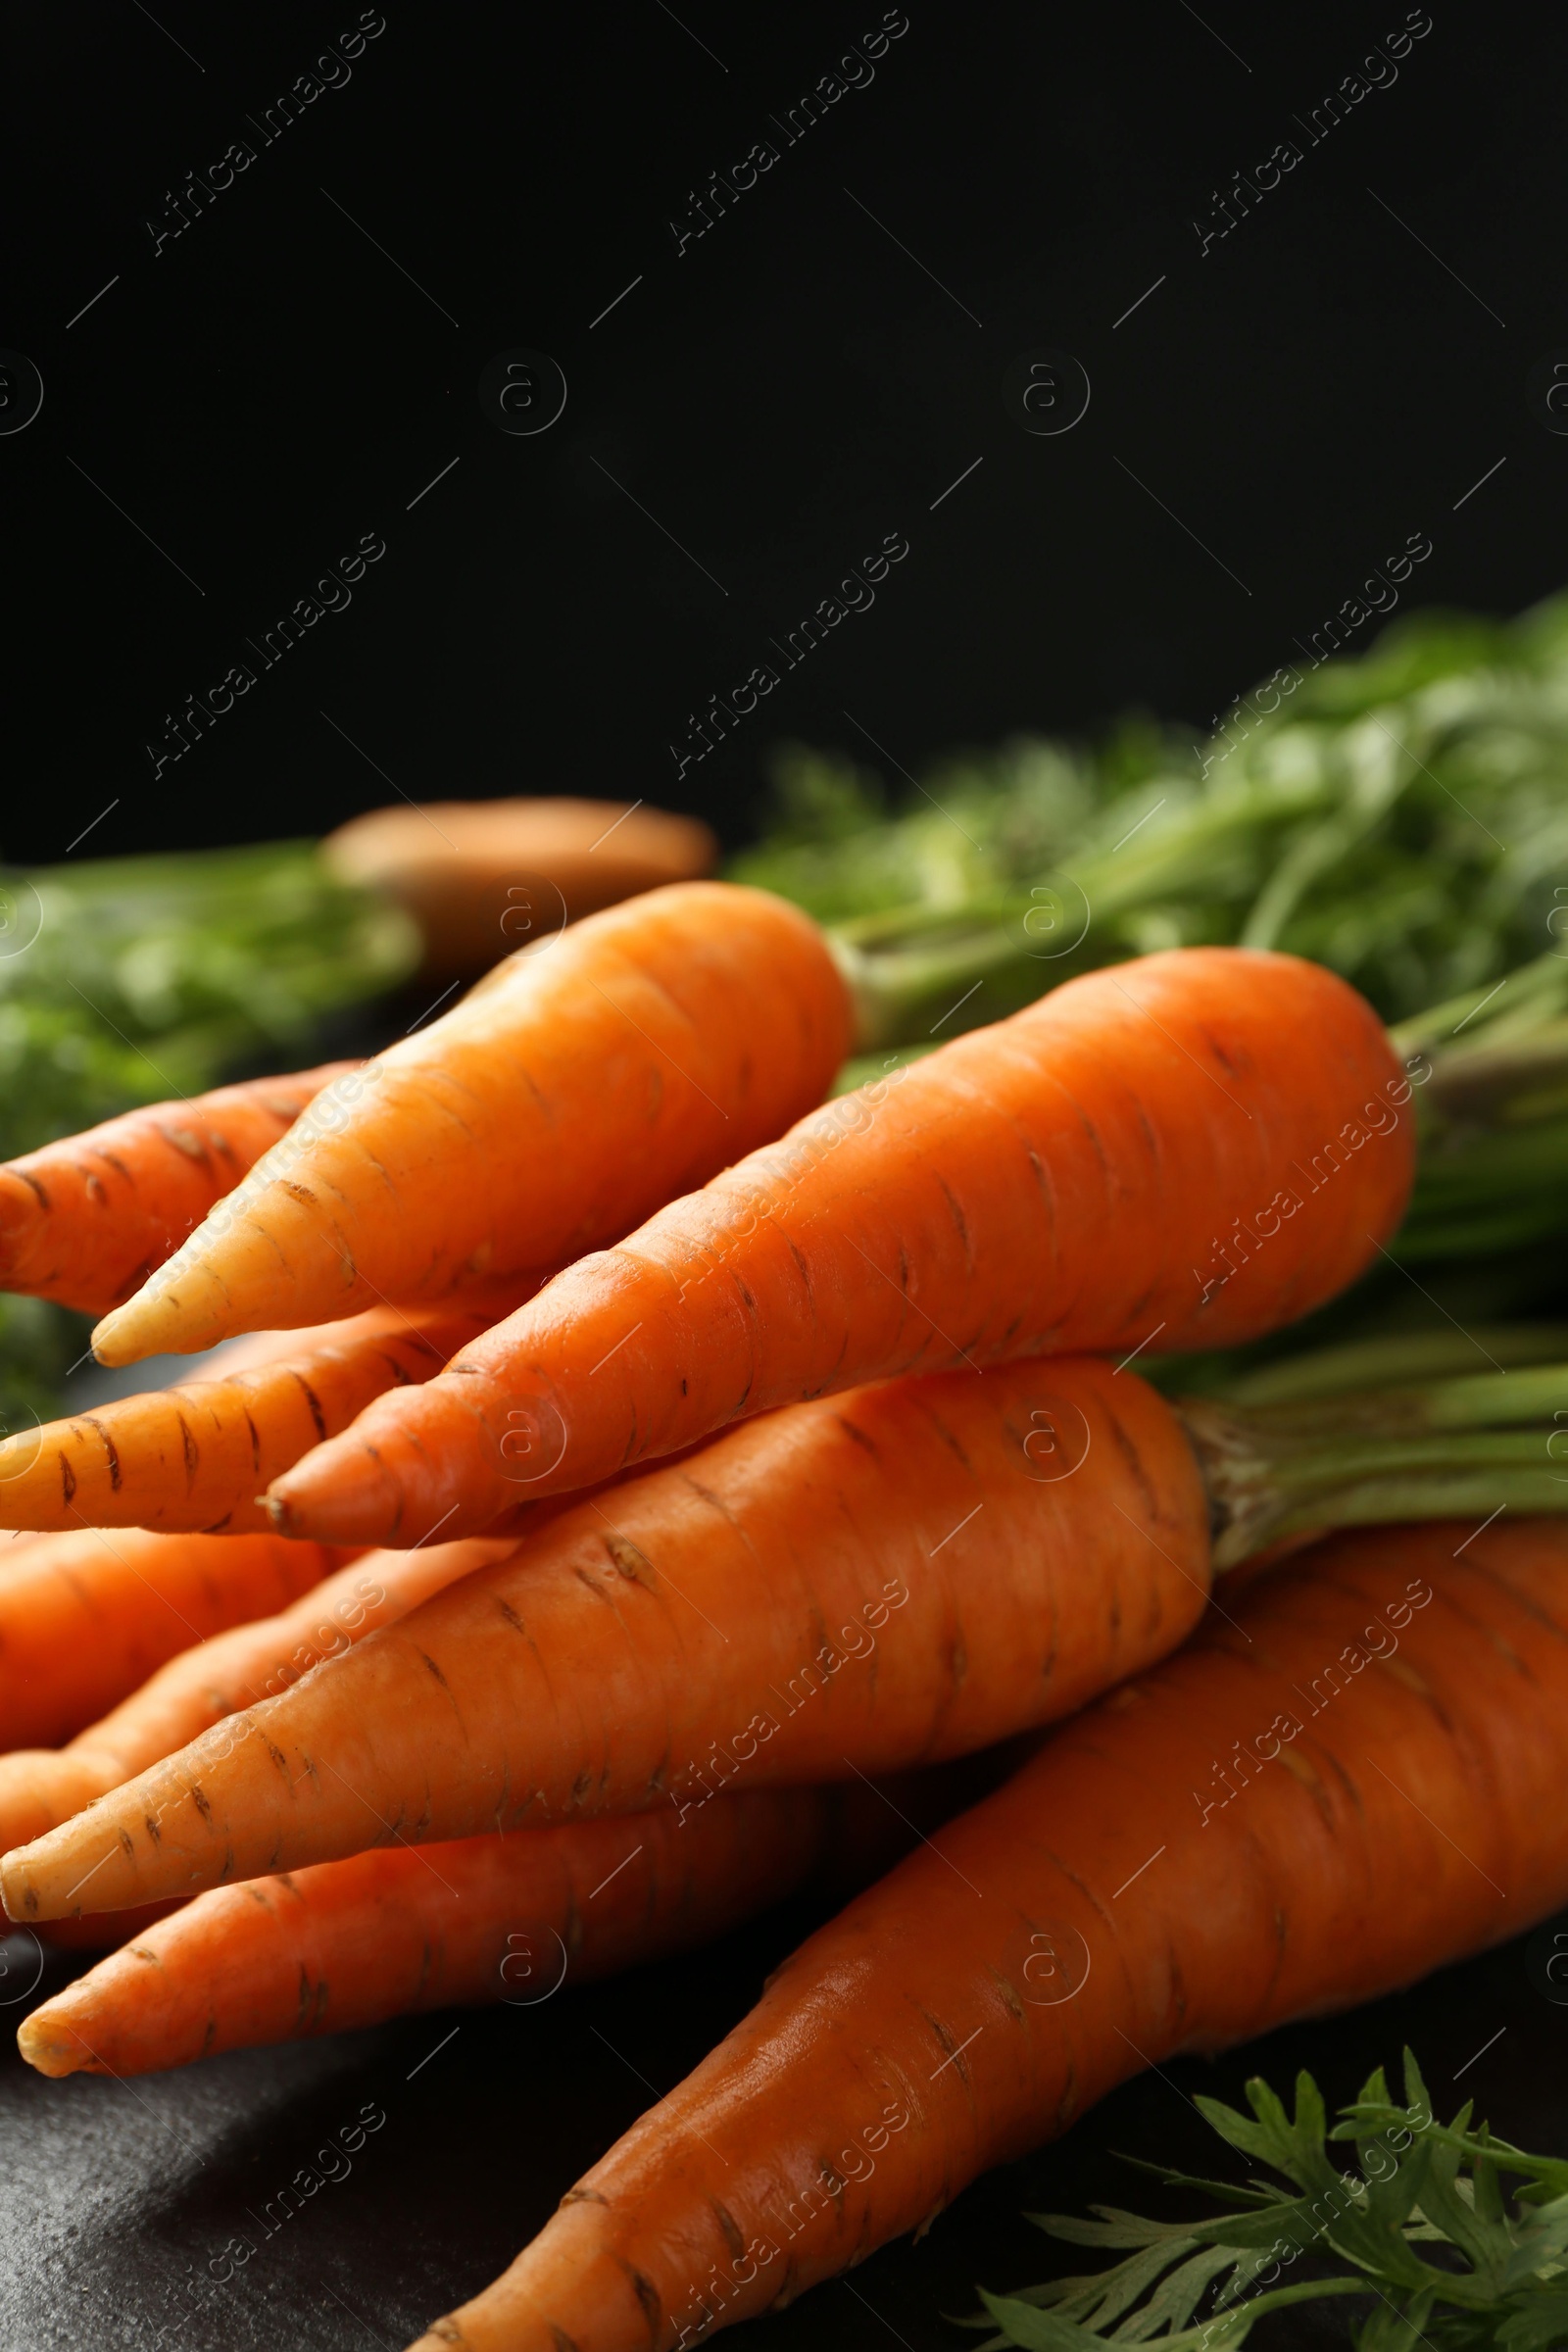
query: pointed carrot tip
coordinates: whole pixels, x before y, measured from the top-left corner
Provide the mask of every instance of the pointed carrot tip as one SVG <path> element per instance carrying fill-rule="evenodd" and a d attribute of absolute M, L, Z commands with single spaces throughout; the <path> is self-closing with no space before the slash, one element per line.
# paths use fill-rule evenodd
<path fill-rule="evenodd" d="M 118 1368 L 135 1362 L 152 1348 L 137 1344 L 135 1322 L 131 1306 L 114 1309 L 95 1326 L 91 1336 L 91 1352 L 96 1362 L 104 1367 Z"/>
<path fill-rule="evenodd" d="M 263 1500 L 273 1529 L 285 1537 L 334 1543 L 382 1543 L 396 1540 L 401 1499 L 395 1484 L 368 1448 L 330 1442 L 318 1447 L 272 1484 Z"/>
<path fill-rule="evenodd" d="M 42 2075 L 54 2079 L 63 2079 L 87 2068 L 90 2062 L 88 2053 L 68 2027 L 61 2035 L 54 2033 L 48 2011 L 53 2004 L 46 2004 L 23 2021 L 17 2032 L 17 2046 L 24 2061 Z"/>
<path fill-rule="evenodd" d="M 231 1335 L 234 1327 L 208 1298 L 189 1299 L 170 1287 L 153 1290 L 153 1284 L 146 1284 L 121 1307 L 113 1307 L 94 1329 L 92 1350 L 101 1363 L 118 1370 L 123 1364 L 140 1364 L 148 1354 L 195 1354 Z"/>

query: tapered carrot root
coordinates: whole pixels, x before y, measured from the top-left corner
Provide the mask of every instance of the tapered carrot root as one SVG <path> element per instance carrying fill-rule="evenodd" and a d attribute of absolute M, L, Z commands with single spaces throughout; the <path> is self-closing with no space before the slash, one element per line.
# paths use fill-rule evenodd
<path fill-rule="evenodd" d="M 23 1749 L 0 1756 L 0 1851 L 37 1837 L 232 1713 L 288 1688 L 317 1664 L 389 1623 L 452 1580 L 511 1549 L 510 1544 L 468 1540 L 411 1552 L 359 1557 L 327 1577 L 293 1605 L 269 1618 L 241 1624 L 180 1652 L 100 1721 L 93 1722 L 62 1749 Z M 260 1539 L 138 1538 L 125 1533 L 112 1539 L 118 1546 L 207 1543 L 220 1563 Z M 282 1544 L 286 1565 L 303 1548 Z"/>
<path fill-rule="evenodd" d="M 348 1432 L 307 1457 L 270 1490 L 277 1523 L 293 1533 L 386 1543 L 413 1542 L 445 1520 L 456 1533 L 489 1526 L 510 1497 L 596 1484 L 628 1462 L 675 1450 L 743 1414 L 887 1375 L 1065 1350 L 1226 1346 L 1298 1316 L 1349 1282 L 1398 1222 L 1414 1166 L 1410 1090 L 1369 1006 L 1325 969 L 1280 955 L 1219 949 L 1179 951 L 1076 979 L 1013 1018 L 956 1041 L 899 1074 L 901 1082 L 835 1101 L 695 1195 L 666 1206 L 618 1247 L 576 1263 L 416 1396 L 379 1397 Z"/>
<path fill-rule="evenodd" d="M 332 1089 L 131 1301 L 101 1323 L 93 1341 L 101 1360 L 120 1364 L 163 1348 L 192 1350 L 238 1330 L 316 1323 L 386 1300 L 430 1303 L 490 1278 L 546 1271 L 624 1233 L 652 1209 L 781 1130 L 821 1097 L 849 1045 L 850 1000 L 823 937 L 804 914 L 762 892 L 698 881 L 669 887 L 598 914 L 501 966 L 460 1004 Z"/>
<path fill-rule="evenodd" d="M 283 1134 L 317 1094 L 355 1065 L 339 1062 L 291 1076 L 262 1079 L 134 1110 L 0 1166 L 0 1289 L 43 1297 L 88 1313 L 103 1314 L 134 1292 Z"/>
<path fill-rule="evenodd" d="M 227 2050 L 325 2034 L 465 2000 L 535 2005 L 556 1991 L 696 1945 L 803 1886 L 841 1903 L 1016 1768 L 1023 1742 L 985 1754 L 845 1788 L 753 1789 L 720 1799 L 683 1829 L 669 1813 L 461 1839 L 422 1851 L 401 1845 L 241 1886 L 217 1886 L 192 1901 L 49 1921 L 41 1938 L 66 1950 L 121 1950 L 30 2015 L 17 2034 L 23 2055 L 47 2075 L 149 2075 Z"/>
<path fill-rule="evenodd" d="M 515 1284 L 480 1304 L 405 1311 L 388 1305 L 307 1334 L 268 1334 L 263 1361 L 255 1361 L 255 1343 L 235 1343 L 248 1359 L 216 1377 L 134 1396 L 0 1443 L 0 1527 L 133 1527 L 233 1534 L 272 1529 L 261 1495 L 265 1487 L 312 1446 L 348 1426 L 366 1403 L 388 1389 L 425 1381 L 518 1298 Z"/>
<path fill-rule="evenodd" d="M 760 1790 L 722 1801 L 683 1832 L 670 1814 L 638 1821 L 611 1820 L 360 1855 L 346 1862 L 209 1892 L 153 1928 L 28 2016 L 18 2036 L 24 2057 L 43 2073 L 133 2075 L 184 2065 L 212 2053 L 372 2025 L 393 2016 L 459 2004 L 544 2001 L 564 1983 L 582 1983 L 694 1944 L 794 1890 L 820 1855 L 833 1806 L 825 1790 Z"/>
<path fill-rule="evenodd" d="M 0 1565 L 0 1735 L 9 1746 L 57 1742 L 74 1735 L 178 1652 L 252 1619 L 273 1616 L 354 1552 L 259 1534 L 233 1539 L 122 1530 L 109 1536 L 79 1526 L 28 1542 Z"/>
<path fill-rule="evenodd" d="M 231 2048 L 307 2037 L 453 2004 L 538 2004 L 560 1989 L 694 1945 L 796 1890 L 808 1876 L 814 1891 L 840 1902 L 892 1865 L 922 1837 L 998 1786 L 1019 1757 L 1003 1749 L 873 1785 L 749 1791 L 722 1797 L 685 1826 L 669 1815 L 578 1823 L 413 1849 L 401 1844 L 304 1872 L 209 1891 L 188 1904 L 47 1923 L 44 1939 L 79 1949 L 126 1946 L 29 2016 L 18 2034 L 24 2057 L 46 2074 L 158 2072 Z"/>
<path fill-rule="evenodd" d="M 1518 1522 L 1476 1536 L 1463 1524 L 1343 1536 L 1249 1596 L 1196 1644 L 1062 1729 L 1005 1788 L 951 1825 L 801 1948 L 726 2041 L 590 2171 L 505 2277 L 418 2339 L 427 2352 L 666 2352 L 715 2325 L 757 2314 L 931 2220 L 976 2173 L 1060 2132 L 1122 2078 L 1184 2049 L 1215 2049 L 1296 2017 L 1363 2000 L 1524 1928 L 1568 1899 L 1568 1838 L 1560 1798 L 1568 1764 L 1568 1533 L 1556 1522 Z"/>
<path fill-rule="evenodd" d="M 890 1770 L 976 1749 L 1065 1712 L 1175 1645 L 1200 1614 L 1208 1590 L 1208 1518 L 1203 1483 L 1176 1414 L 1149 1386 L 1094 1358 L 1070 1358 L 886 1384 L 748 1423 L 697 1453 L 564 1509 L 536 1535 L 291 1690 L 165 1760 L 0 1868 L 4 1898 L 16 1918 L 119 1906 L 355 1852 L 396 1832 L 415 1842 L 659 1805 L 685 1821 L 717 1790 Z"/>

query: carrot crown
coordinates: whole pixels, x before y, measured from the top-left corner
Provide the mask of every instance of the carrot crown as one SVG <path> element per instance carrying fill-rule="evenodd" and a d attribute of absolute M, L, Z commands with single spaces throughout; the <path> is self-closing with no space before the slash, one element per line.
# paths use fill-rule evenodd
<path fill-rule="evenodd" d="M 1286 1538 L 1345 1525 L 1474 1516 L 1481 1523 L 1506 1509 L 1548 1515 L 1568 1511 L 1568 1362 L 1558 1361 L 1403 1385 L 1381 1385 L 1341 1393 L 1314 1393 L 1310 1357 L 1278 1370 L 1297 1375 L 1297 1394 L 1264 1403 L 1183 1397 L 1175 1403 L 1200 1464 L 1210 1500 L 1213 1565 L 1223 1573 Z M 1333 1350 L 1341 1374 L 1354 1350 Z"/>

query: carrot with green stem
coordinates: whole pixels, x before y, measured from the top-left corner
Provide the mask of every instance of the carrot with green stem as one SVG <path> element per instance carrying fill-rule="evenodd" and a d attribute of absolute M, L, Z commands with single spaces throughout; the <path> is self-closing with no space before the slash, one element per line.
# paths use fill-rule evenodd
<path fill-rule="evenodd" d="M 1295 2018 L 1366 2000 L 1521 1930 L 1568 1900 L 1568 1842 L 1559 1800 L 1568 1763 L 1568 1530 L 1556 1522 L 1501 1522 L 1478 1536 L 1465 1522 L 1342 1535 L 1240 1602 L 1235 1624 L 1216 1618 L 1194 1645 L 1063 1727 L 1006 1787 L 947 1827 L 797 1951 L 744 2021 L 583 2178 L 509 2272 L 419 2338 L 425 2352 L 669 2352 L 720 2325 L 761 2313 L 933 2219 L 976 2174 L 1060 2132 L 1119 2081 L 1184 2050 L 1215 2050 Z"/>
<path fill-rule="evenodd" d="M 172 1253 L 325 1088 L 348 1076 L 356 1065 L 341 1061 L 290 1076 L 259 1079 L 133 1110 L 0 1166 L 0 1290 L 36 1295 L 87 1313 L 102 1314 L 128 1298 Z"/>
<path fill-rule="evenodd" d="M 269 1533 L 231 1539 L 121 1530 L 108 1535 L 80 1525 L 21 1544 L 0 1556 L 0 1737 L 8 1746 L 53 1743 L 72 1737 L 177 1653 L 253 1619 L 271 1616 L 319 1585 L 331 1570 L 355 1556 L 353 1548 L 294 1544 Z"/>
<path fill-rule="evenodd" d="M 447 1522 L 456 1533 L 491 1525 L 511 1496 L 595 1485 L 629 1462 L 676 1450 L 742 1415 L 884 1376 L 1085 1348 L 1116 1352 L 1223 1346 L 1294 1319 L 1351 1280 L 1398 1222 L 1413 1165 L 1409 1090 L 1372 1011 L 1323 968 L 1287 956 L 1237 950 L 1185 950 L 1072 981 L 1021 1014 L 946 1046 L 888 1084 L 832 1102 L 609 1250 L 572 1266 L 415 1396 L 378 1398 L 349 1431 L 308 1456 L 270 1491 L 277 1525 L 292 1533 L 399 1544 Z"/>
<path fill-rule="evenodd" d="M 1177 1645 L 1202 1613 L 1213 1573 L 1339 1522 L 1525 1507 L 1568 1510 L 1547 1450 L 1568 1367 L 1252 1414 L 1169 1405 L 1134 1373 L 1089 1357 L 886 1383 L 748 1422 L 694 1453 L 560 1509 L 538 1532 L 279 1696 L 245 1710 L 0 1865 L 0 1890 L 13 1917 L 29 1921 L 136 1903 L 354 1853 L 395 1831 L 415 1842 L 563 1822 L 587 1813 L 667 1808 L 690 1821 L 721 1790 L 884 1772 L 973 1751 L 1066 1714 Z"/>
<path fill-rule="evenodd" d="M 455 1352 L 516 1302 L 523 1285 L 514 1283 L 476 1299 L 410 1311 L 389 1305 L 308 1332 L 270 1333 L 234 1343 L 207 1377 L 122 1398 L 0 1442 L 0 1528 L 134 1527 L 228 1534 L 272 1530 L 261 1494 L 268 1484 L 317 1444 L 346 1428 L 368 1401 L 393 1387 L 414 1385 L 438 1373 Z"/>
<path fill-rule="evenodd" d="M 124 1947 L 28 2016 L 18 2036 L 24 2057 L 46 2074 L 108 2073 L 121 2077 L 172 2068 L 231 2048 L 315 2036 L 459 2003 L 537 2005 L 558 1990 L 692 1946 L 810 1883 L 839 1900 L 887 1869 L 921 1836 L 1004 1777 L 998 1759 L 899 1777 L 888 1795 L 869 1788 L 761 1789 L 722 1798 L 685 1830 L 669 1815 L 590 1821 L 414 1848 L 395 1846 L 310 1870 L 204 1893 L 160 1925 L 138 1923 Z"/>
<path fill-rule="evenodd" d="M 498 1278 L 543 1273 L 623 1234 L 656 1207 L 778 1132 L 821 1098 L 849 1043 L 850 1001 L 826 942 L 809 919 L 765 892 L 695 881 L 653 891 L 512 956 L 458 1004 L 327 1091 L 130 1302 L 106 1318 L 93 1337 L 100 1360 L 120 1364 L 162 1349 L 194 1350 L 241 1330 L 315 1323 L 383 1301 L 431 1303 Z"/>
<path fill-rule="evenodd" d="M 469 1540 L 402 1553 L 362 1556 L 344 1565 L 274 1615 L 231 1626 L 173 1654 L 138 1689 L 119 1681 L 109 1695 L 120 1702 L 60 1748 L 22 1748 L 0 1755 L 0 1849 L 35 1838 L 234 1712 L 286 1690 L 322 1659 L 338 1653 L 434 1593 L 442 1585 L 513 1548 L 510 1544 Z M 206 1546 L 220 1568 L 266 1539 L 169 1539 L 117 1533 L 110 1541 L 127 1553 L 137 1544 Z M 308 1556 L 308 1547 L 277 1545 L 284 1566 Z"/>

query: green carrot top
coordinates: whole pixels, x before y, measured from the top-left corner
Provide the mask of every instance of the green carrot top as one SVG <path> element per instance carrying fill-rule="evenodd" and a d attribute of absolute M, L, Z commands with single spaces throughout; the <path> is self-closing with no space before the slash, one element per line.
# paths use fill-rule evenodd
<path fill-rule="evenodd" d="M 1276 2176 L 1238 2186 L 1145 2165 L 1171 2186 L 1204 2192 L 1228 2210 L 1199 2223 L 1161 2223 L 1097 2204 L 1093 2218 L 1029 2216 L 1053 2237 L 1085 2246 L 1131 2251 L 1109 2268 L 1003 2296 L 981 2293 L 995 2329 L 978 2352 L 1086 2352 L 1106 2342 L 1155 2344 L 1161 2352 L 1231 2352 L 1265 2316 L 1294 2304 L 1346 2295 L 1372 2302 L 1370 2314 L 1351 2323 L 1355 2352 L 1540 2352 L 1568 2342 L 1568 2160 L 1531 2155 L 1473 2123 L 1468 2101 L 1446 2128 L 1439 2124 L 1413 2055 L 1405 2049 L 1403 2105 L 1392 2098 L 1380 2068 L 1330 2129 L 1322 2096 L 1310 2074 L 1298 2075 L 1294 2118 L 1261 2078 L 1247 2083 L 1250 2117 L 1208 2097 L 1195 2103 L 1227 2143 Z M 1354 2165 L 1342 2168 L 1328 2152 L 1332 2142 L 1353 2143 Z M 960 2325 L 986 2328 L 981 2316 Z"/>

